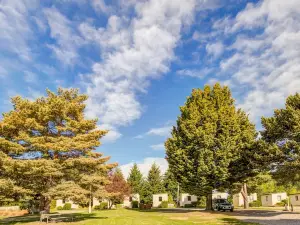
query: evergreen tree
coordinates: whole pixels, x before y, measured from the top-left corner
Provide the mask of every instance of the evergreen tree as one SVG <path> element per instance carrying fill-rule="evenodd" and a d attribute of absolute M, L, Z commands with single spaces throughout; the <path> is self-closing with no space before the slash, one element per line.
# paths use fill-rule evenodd
<path fill-rule="evenodd" d="M 86 188 L 91 194 L 91 181 L 87 181 L 94 173 L 101 174 L 97 179 L 104 183 L 107 178 L 107 173 L 116 165 L 105 163 L 110 159 L 93 151 L 100 145 L 99 139 L 108 132 L 96 129 L 97 120 L 86 120 L 84 117 L 85 102 L 88 96 L 79 94 L 78 89 L 63 90 L 65 89 L 58 89 L 57 94 L 47 90 L 47 96 L 39 98 L 33 101 L 19 97 L 12 98 L 13 108 L 10 112 L 3 114 L 3 118 L 0 122 L 0 152 L 2 157 L 0 158 L 1 178 L 6 180 L 10 179 L 16 188 L 20 187 L 28 193 L 31 193 L 32 198 L 40 200 L 39 209 L 49 211 L 51 198 L 55 188 L 61 185 L 68 185 L 75 184 L 80 186 L 73 186 L 74 189 L 81 187 L 82 193 L 86 193 Z"/>
<path fill-rule="evenodd" d="M 153 194 L 165 193 L 165 190 L 163 182 L 163 177 L 162 179 L 160 168 L 154 163 L 153 163 L 148 173 L 147 180 L 142 183 L 141 194 L 140 192 L 141 197 L 141 201 L 145 203 L 152 203 L 153 198 Z"/>
<path fill-rule="evenodd" d="M 178 200 L 177 197 L 178 187 L 178 183 L 175 178 L 175 177 L 169 169 L 168 169 L 164 175 L 163 180 L 164 187 L 169 196 L 171 196 L 174 201 L 175 199 L 177 203 Z"/>
<path fill-rule="evenodd" d="M 138 167 L 136 163 L 135 163 L 131 169 L 130 173 L 128 177 L 127 181 L 131 188 L 132 193 L 136 193 L 140 194 L 142 188 L 143 180 L 143 176 Z"/>
<path fill-rule="evenodd" d="M 231 166 L 241 159 L 244 151 L 250 151 L 254 149 L 251 147 L 255 141 L 256 135 L 255 126 L 251 124 L 246 114 L 241 109 L 235 109 L 234 100 L 228 87 L 221 87 L 220 84 L 215 84 L 213 88 L 209 86 L 205 86 L 203 90 L 199 89 L 194 89 L 188 98 L 184 106 L 180 107 L 181 115 L 178 117 L 177 124 L 172 131 L 172 137 L 165 142 L 167 158 L 169 164 L 169 168 L 183 188 L 191 194 L 208 197 L 207 208 L 211 209 L 211 192 L 216 189 L 221 190 L 229 187 L 231 184 L 230 180 L 243 183 L 245 178 L 245 166 L 240 169 L 229 170 Z"/>
<path fill-rule="evenodd" d="M 281 109 L 276 109 L 273 116 L 269 118 L 262 117 L 262 125 L 264 129 L 261 133 L 263 140 L 267 142 L 274 150 L 272 156 L 272 166 L 271 170 L 276 180 L 283 184 L 297 184 L 300 180 L 300 135 L 300 94 L 296 92 L 296 94 L 288 97 L 286 101 L 285 108 Z"/>

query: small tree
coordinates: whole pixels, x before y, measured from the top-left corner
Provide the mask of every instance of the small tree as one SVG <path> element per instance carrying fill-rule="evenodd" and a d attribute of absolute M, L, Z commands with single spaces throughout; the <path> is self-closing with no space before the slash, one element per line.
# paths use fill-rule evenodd
<path fill-rule="evenodd" d="M 164 175 L 163 180 L 164 187 L 169 196 L 172 197 L 173 200 L 177 200 L 175 201 L 178 202 L 177 196 L 178 188 L 178 183 L 175 178 L 175 177 L 169 169 L 168 169 Z"/>
<path fill-rule="evenodd" d="M 130 173 L 128 177 L 127 182 L 131 188 L 132 193 L 136 193 L 140 194 L 142 188 L 143 182 L 143 176 L 138 167 L 136 163 L 135 163 L 131 169 Z"/>
<path fill-rule="evenodd" d="M 130 194 L 131 192 L 130 187 L 125 180 L 123 175 L 120 169 L 118 168 L 117 168 L 114 173 L 112 173 L 109 177 L 110 184 L 106 185 L 105 190 L 106 188 L 107 193 L 108 193 L 106 197 L 109 201 L 109 208 L 110 208 L 115 204 L 119 204 L 123 203 L 124 199 L 125 196 Z"/>

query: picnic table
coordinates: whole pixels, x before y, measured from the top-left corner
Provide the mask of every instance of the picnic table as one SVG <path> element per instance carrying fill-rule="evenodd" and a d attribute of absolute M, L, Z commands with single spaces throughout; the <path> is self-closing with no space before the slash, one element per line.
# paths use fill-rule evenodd
<path fill-rule="evenodd" d="M 45 219 L 47 224 L 50 222 L 60 222 L 64 220 L 65 219 L 70 220 L 70 218 L 73 222 L 74 218 L 73 216 L 69 217 L 71 216 L 65 216 L 62 214 L 58 213 L 48 214 L 42 211 L 40 213 L 41 217 L 40 215 L 40 222 L 43 222 Z"/>

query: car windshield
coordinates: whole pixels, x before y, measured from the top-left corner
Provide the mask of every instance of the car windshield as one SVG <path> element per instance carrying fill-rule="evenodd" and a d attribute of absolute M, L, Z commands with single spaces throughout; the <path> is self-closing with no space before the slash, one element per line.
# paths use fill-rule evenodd
<path fill-rule="evenodd" d="M 217 203 L 222 203 L 220 204 L 227 203 L 229 202 L 225 199 L 218 199 L 214 201 Z"/>

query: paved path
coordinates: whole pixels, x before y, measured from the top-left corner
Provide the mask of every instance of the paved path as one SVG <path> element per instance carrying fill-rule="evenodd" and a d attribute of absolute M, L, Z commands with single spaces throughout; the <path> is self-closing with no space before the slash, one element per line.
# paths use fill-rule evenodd
<path fill-rule="evenodd" d="M 239 210 L 230 215 L 236 216 L 236 218 L 246 222 L 251 222 L 258 223 L 264 225 L 300 225 L 300 213 L 298 212 L 287 212 L 281 211 L 261 210 Z"/>

